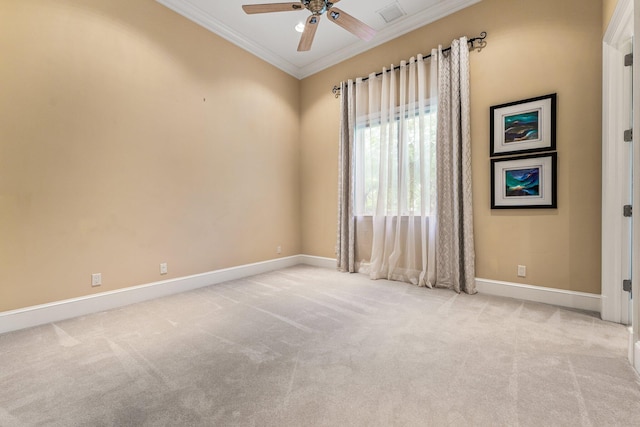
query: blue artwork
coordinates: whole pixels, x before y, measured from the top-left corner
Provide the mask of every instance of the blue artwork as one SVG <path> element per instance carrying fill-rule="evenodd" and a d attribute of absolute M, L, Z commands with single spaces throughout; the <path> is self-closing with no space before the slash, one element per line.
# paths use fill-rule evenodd
<path fill-rule="evenodd" d="M 523 113 L 504 117 L 504 130 L 505 128 L 504 142 L 508 143 L 524 141 L 537 140 L 539 136 L 539 111 L 533 111 L 531 112 Z"/>
<path fill-rule="evenodd" d="M 538 196 L 540 195 L 540 168 L 529 168 L 525 169 L 505 170 L 506 197 Z"/>

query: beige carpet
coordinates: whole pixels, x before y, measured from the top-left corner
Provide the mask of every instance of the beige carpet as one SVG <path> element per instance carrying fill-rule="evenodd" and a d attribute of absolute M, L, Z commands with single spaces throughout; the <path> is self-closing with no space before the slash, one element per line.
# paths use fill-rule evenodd
<path fill-rule="evenodd" d="M 314 267 L 300 266 L 106 312 L 0 336 L 0 426 L 512 426 L 589 426 L 640 425 L 640 384 L 626 357 L 627 335 L 625 327 L 602 321 L 594 314 L 482 295 L 458 295 L 448 290 L 428 290 L 396 282 L 372 281 L 361 275 L 348 275 Z"/>

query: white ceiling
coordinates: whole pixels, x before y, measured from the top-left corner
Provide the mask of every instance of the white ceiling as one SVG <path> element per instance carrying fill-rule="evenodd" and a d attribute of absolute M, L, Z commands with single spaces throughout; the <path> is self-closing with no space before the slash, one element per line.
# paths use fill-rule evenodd
<path fill-rule="evenodd" d="M 248 15 L 243 12 L 241 6 L 245 4 L 286 2 L 288 0 L 155 0 L 169 8 L 299 79 L 304 78 L 367 50 L 478 2 L 482 0 L 342 0 L 336 6 L 375 29 L 377 33 L 373 41 L 365 42 L 330 21 L 323 15 L 310 52 L 296 52 L 300 35 L 294 28 L 297 23 L 304 22 L 309 15 L 307 10 Z M 388 24 L 378 12 L 395 3 L 407 14 Z"/>

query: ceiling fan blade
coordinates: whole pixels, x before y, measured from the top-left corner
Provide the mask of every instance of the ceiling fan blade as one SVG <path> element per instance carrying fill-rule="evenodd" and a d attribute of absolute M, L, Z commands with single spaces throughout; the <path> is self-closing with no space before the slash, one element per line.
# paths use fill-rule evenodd
<path fill-rule="evenodd" d="M 320 21 L 320 15 L 311 15 L 307 20 L 305 25 L 304 32 L 303 32 L 297 49 L 299 52 L 304 51 L 309 51 L 313 42 L 318 25 Z"/>
<path fill-rule="evenodd" d="M 274 12 L 295 11 L 304 9 L 300 2 L 290 2 L 288 3 L 279 3 L 263 4 L 243 5 L 242 7 L 246 14 L 250 14 L 267 13 Z"/>
<path fill-rule="evenodd" d="M 338 8 L 333 7 L 326 12 L 329 19 L 343 28 L 360 38 L 366 41 L 370 41 L 375 36 L 376 32 L 375 30 L 357 19 Z"/>

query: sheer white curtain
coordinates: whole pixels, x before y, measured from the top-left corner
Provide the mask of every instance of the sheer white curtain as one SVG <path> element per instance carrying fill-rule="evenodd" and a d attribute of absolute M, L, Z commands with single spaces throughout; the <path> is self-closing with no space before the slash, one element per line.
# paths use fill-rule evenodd
<path fill-rule="evenodd" d="M 360 79 L 342 84 L 342 128 L 340 146 L 340 170 L 338 242 L 338 268 L 344 271 L 355 271 L 356 215 L 371 215 L 372 221 L 371 260 L 363 260 L 364 270 L 374 279 L 385 278 L 405 281 L 421 286 L 452 288 L 459 292 L 475 293 L 470 149 L 468 52 L 466 38 L 454 41 L 450 51 L 445 54 L 441 48 L 432 51 L 430 60 L 419 56 L 401 64 L 398 71 L 383 70 L 380 76 L 370 75 L 367 80 Z"/>
<path fill-rule="evenodd" d="M 368 81 L 356 80 L 356 115 L 360 126 L 369 125 L 369 134 L 365 136 L 371 141 L 379 142 L 379 147 L 365 147 L 364 134 L 358 133 L 361 138 L 355 138 L 356 150 L 375 149 L 367 158 L 376 171 L 371 172 L 377 176 L 377 188 L 372 218 L 373 240 L 369 272 L 372 278 L 386 278 L 406 281 L 419 285 L 431 284 L 435 278 L 435 264 L 428 262 L 429 253 L 433 257 L 435 250 L 434 222 L 429 220 L 429 215 L 436 207 L 436 195 L 431 186 L 435 182 L 436 90 L 436 80 L 430 77 L 438 74 L 434 62 L 429 65 L 421 55 L 401 64 L 398 72 L 388 72 L 385 68 L 380 76 L 370 75 Z"/>

